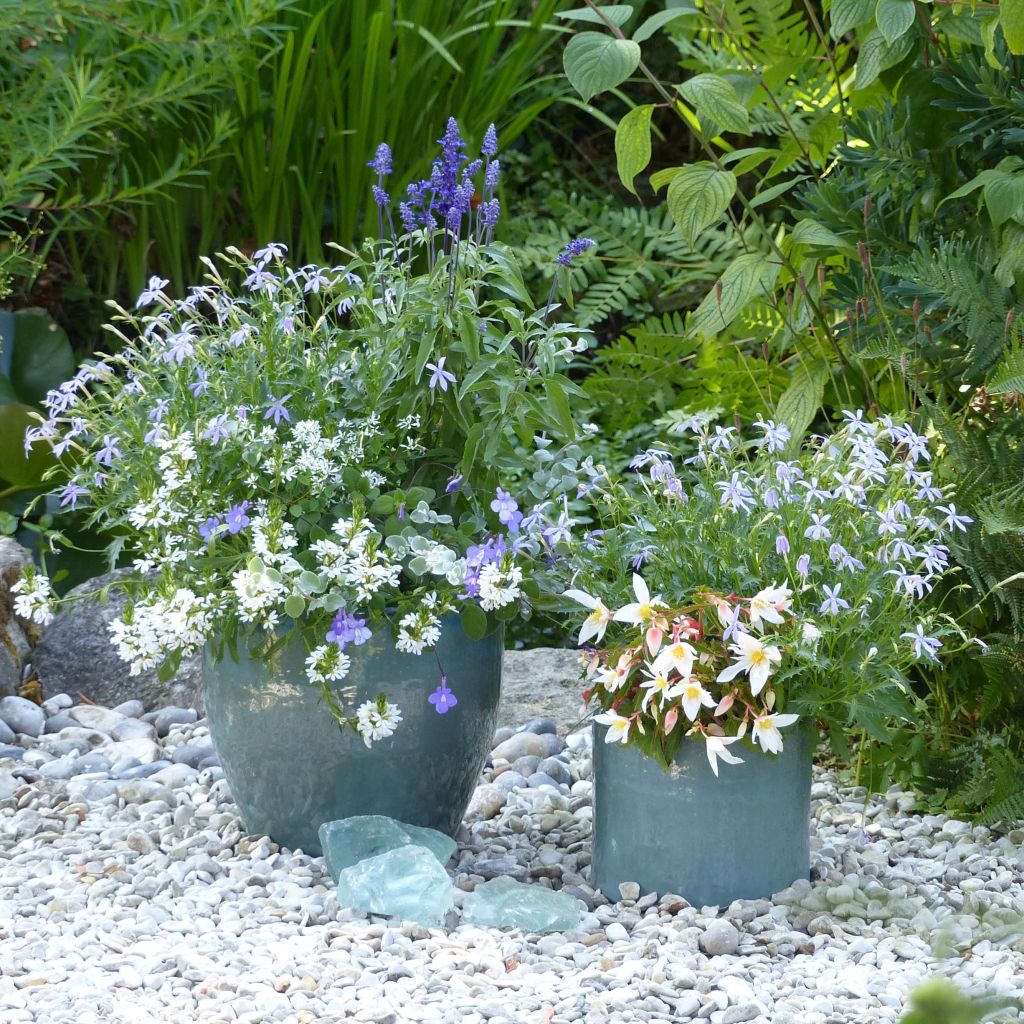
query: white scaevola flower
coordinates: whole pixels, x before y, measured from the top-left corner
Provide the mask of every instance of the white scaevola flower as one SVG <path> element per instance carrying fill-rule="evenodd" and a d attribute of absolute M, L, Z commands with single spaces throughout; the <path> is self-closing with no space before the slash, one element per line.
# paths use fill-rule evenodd
<path fill-rule="evenodd" d="M 765 752 L 781 753 L 783 749 L 782 735 L 779 730 L 796 722 L 799 716 L 795 714 L 771 714 L 758 717 L 755 721 L 752 733 L 752 739 L 754 743 L 759 743 Z"/>
<path fill-rule="evenodd" d="M 691 674 L 697 653 L 693 645 L 681 640 L 677 640 L 661 650 L 652 665 L 652 669 L 657 672 L 666 672 L 673 669 L 682 677 L 686 677 Z"/>
<path fill-rule="evenodd" d="M 389 737 L 396 731 L 398 724 L 403 720 L 399 707 L 392 703 L 386 703 L 383 710 L 378 707 L 376 702 L 367 701 L 357 709 L 357 730 L 368 748 L 376 741 Z"/>
<path fill-rule="evenodd" d="M 743 759 L 733 754 L 727 750 L 727 746 L 739 741 L 741 736 L 727 737 L 723 736 L 705 735 L 706 753 L 713 773 L 718 777 L 718 761 L 720 760 L 728 764 L 738 764 L 743 763 Z"/>
<path fill-rule="evenodd" d="M 656 609 L 665 605 L 661 597 L 651 598 L 648 586 L 640 574 L 633 573 L 633 586 L 636 602 L 625 605 L 613 614 L 614 621 L 623 622 L 634 625 L 641 625 L 653 618 Z"/>
<path fill-rule="evenodd" d="M 781 624 L 783 620 L 783 613 L 789 610 L 791 606 L 792 590 L 784 586 L 780 587 L 774 583 L 755 594 L 750 603 L 749 614 L 751 625 L 757 628 L 763 628 L 761 623 Z"/>
<path fill-rule="evenodd" d="M 614 712 L 605 712 L 594 716 L 594 721 L 607 727 L 605 738 L 606 743 L 618 742 L 623 743 L 628 742 L 628 734 L 631 723 L 630 719 L 619 715 Z"/>
<path fill-rule="evenodd" d="M 675 687 L 676 694 L 682 697 L 681 703 L 684 713 L 691 722 L 696 719 L 701 707 L 715 707 L 717 702 L 696 677 L 691 677 Z"/>
<path fill-rule="evenodd" d="M 737 657 L 737 661 L 725 669 L 718 677 L 718 682 L 729 682 L 742 673 L 746 673 L 750 681 L 751 691 L 754 697 L 765 687 L 774 665 L 781 662 L 781 653 L 778 647 L 765 644 L 762 640 L 746 634 L 737 633 L 734 642 L 729 647 Z"/>
<path fill-rule="evenodd" d="M 600 599 L 593 597 L 578 589 L 569 589 L 562 595 L 592 610 L 581 628 L 578 639 L 578 645 L 582 645 L 592 639 L 598 642 L 602 640 L 609 624 L 612 620 L 612 613 Z"/>

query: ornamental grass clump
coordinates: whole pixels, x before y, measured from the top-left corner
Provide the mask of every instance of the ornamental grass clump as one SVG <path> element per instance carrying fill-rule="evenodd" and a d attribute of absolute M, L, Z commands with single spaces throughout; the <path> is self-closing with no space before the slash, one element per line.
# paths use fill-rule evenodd
<path fill-rule="evenodd" d="M 527 606 L 538 579 L 571 536 L 572 519 L 556 479 L 520 454 L 575 437 L 569 399 L 576 389 L 562 372 L 579 343 L 578 331 L 532 304 L 511 251 L 490 241 L 497 210 L 496 137 L 489 131 L 481 160 L 469 160 L 455 121 L 450 121 L 431 180 L 416 186 L 402 218 L 409 230 L 395 236 L 384 184 L 391 169 L 390 150 L 382 145 L 371 162 L 384 236 L 333 266 L 291 266 L 284 245 L 270 244 L 250 255 L 234 249 L 206 263 L 209 278 L 178 302 L 153 278 L 132 312 L 118 308 L 111 329 L 120 343 L 115 354 L 87 365 L 46 400 L 50 418 L 30 431 L 25 444 L 49 443 L 65 476 L 58 501 L 111 533 L 110 562 L 128 559 L 133 573 L 120 584 L 132 597 L 111 628 L 113 642 L 134 673 L 156 667 L 169 676 L 180 658 L 211 642 L 219 652 L 244 640 L 266 656 L 298 634 L 307 650 L 306 671 L 339 721 L 356 727 L 367 743 L 391 733 L 401 713 L 384 695 L 358 708 L 346 707 L 333 686 L 349 673 L 352 652 L 381 629 L 392 633 L 397 650 L 418 656 L 436 647 L 444 618 L 458 613 L 469 636 L 480 637 Z M 29 572 L 18 595 L 19 612 L 44 622 L 52 613 L 51 587 L 44 574 Z M 458 704 L 439 666 L 439 688 L 428 699 L 439 714 Z M 502 486 L 504 475 L 529 482 L 520 495 Z M 486 199 L 475 209 L 470 196 L 479 177 Z"/>
<path fill-rule="evenodd" d="M 848 729 L 885 743 L 888 723 L 914 719 L 913 673 L 921 666 L 935 665 L 949 644 L 967 645 L 965 633 L 928 596 L 951 568 L 946 538 L 970 523 L 932 478 L 930 439 L 891 419 L 868 420 L 858 411 L 830 436 L 815 436 L 797 448 L 784 425 L 761 421 L 757 438 L 745 441 L 735 427 L 687 423 L 693 443 L 674 455 L 666 448 L 646 451 L 632 460 L 633 478 L 594 486 L 594 514 L 600 521 L 561 563 L 571 585 L 564 596 L 590 610 L 579 634 L 590 682 L 585 696 L 598 704 L 607 742 L 632 743 L 667 767 L 687 736 L 703 741 L 716 775 L 719 761 L 736 763 L 742 740 L 772 754 L 783 751 L 785 730 L 802 718 L 825 722 L 837 750 L 844 752 Z"/>

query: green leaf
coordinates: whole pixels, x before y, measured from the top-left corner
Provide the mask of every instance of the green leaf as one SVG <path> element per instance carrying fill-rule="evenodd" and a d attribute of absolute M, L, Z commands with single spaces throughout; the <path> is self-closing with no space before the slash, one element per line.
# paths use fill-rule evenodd
<path fill-rule="evenodd" d="M 875 15 L 876 0 L 833 0 L 830 13 L 830 33 L 833 39 L 838 39 L 852 29 L 868 22 Z"/>
<path fill-rule="evenodd" d="M 692 248 L 701 232 L 719 218 L 726 210 L 736 191 L 737 179 L 730 171 L 720 171 L 708 162 L 701 162 L 682 168 L 669 185 L 667 196 L 668 209 L 677 227 Z"/>
<path fill-rule="evenodd" d="M 650 183 L 655 192 L 659 192 L 661 188 L 670 183 L 682 169 L 678 167 L 660 169 L 649 177 Z"/>
<path fill-rule="evenodd" d="M 692 335 L 712 336 L 727 328 L 746 306 L 756 299 L 763 299 L 770 295 L 779 271 L 779 264 L 758 253 L 744 253 L 733 260 L 718 282 L 705 297 L 691 315 L 687 331 Z"/>
<path fill-rule="evenodd" d="M 651 158 L 651 121 L 654 105 L 648 104 L 633 108 L 620 121 L 615 132 L 615 148 L 619 178 L 630 192 L 637 195 L 634 185 L 634 178 L 646 168 Z"/>
<path fill-rule="evenodd" d="M 822 404 L 825 386 L 829 376 L 829 365 L 821 359 L 806 365 L 801 363 L 794 372 L 792 381 L 780 398 L 776 408 L 776 419 L 788 425 L 793 435 L 792 444 L 797 447 Z"/>
<path fill-rule="evenodd" d="M 890 45 L 876 27 L 870 32 L 861 45 L 856 66 L 855 90 L 863 89 L 874 83 L 882 72 L 899 63 L 910 51 L 913 45 L 913 37 L 907 33 Z"/>
<path fill-rule="evenodd" d="M 564 19 L 597 24 L 606 26 L 606 19 L 621 28 L 634 13 L 633 6 L 625 4 L 617 4 L 598 8 L 599 12 L 587 7 L 557 13 L 557 16 Z"/>
<path fill-rule="evenodd" d="M 563 60 L 566 74 L 571 84 L 586 102 L 595 95 L 619 85 L 633 73 L 639 64 L 641 55 L 639 44 L 631 40 L 625 40 L 594 32 L 585 32 L 574 35 L 566 47 Z"/>
<path fill-rule="evenodd" d="M 772 201 L 781 195 L 789 191 L 797 184 L 807 179 L 809 175 L 799 175 L 794 177 L 787 179 L 759 193 L 750 200 L 749 207 L 754 208 Z"/>
<path fill-rule="evenodd" d="M 876 23 L 881 34 L 888 43 L 892 44 L 909 30 L 916 17 L 914 0 L 877 0 L 875 15 Z"/>
<path fill-rule="evenodd" d="M 1019 218 L 1024 206 L 1024 174 L 1000 172 L 983 186 L 983 195 L 986 207 L 994 226 L 998 227 L 1012 218 Z"/>
<path fill-rule="evenodd" d="M 560 432 L 566 440 L 573 440 L 576 435 L 576 429 L 569 401 L 560 381 L 553 377 L 545 381 L 544 385 L 545 397 L 558 425 Z"/>
<path fill-rule="evenodd" d="M 461 608 L 460 619 L 465 633 L 472 640 L 482 640 L 487 634 L 489 625 L 486 613 L 473 601 L 466 601 Z"/>
<path fill-rule="evenodd" d="M 656 13 L 645 20 L 632 35 L 634 41 L 641 43 L 650 38 L 653 34 L 666 25 L 682 17 L 698 14 L 696 7 L 676 7 Z"/>
<path fill-rule="evenodd" d="M 999 24 L 1002 29 L 1007 46 L 1011 53 L 1015 55 L 1024 55 L 1024 0 L 1000 0 L 998 12 Z"/>
<path fill-rule="evenodd" d="M 712 122 L 716 128 L 739 133 L 749 133 L 749 119 L 747 110 L 740 100 L 735 88 L 727 79 L 714 74 L 704 73 L 696 76 L 683 83 L 678 87 L 681 94 L 695 107 L 703 125 L 707 122 Z"/>
<path fill-rule="evenodd" d="M 835 233 L 812 218 L 804 218 L 797 223 L 792 231 L 791 240 L 793 244 L 804 244 L 810 246 L 841 250 L 851 249 L 851 245 Z"/>
<path fill-rule="evenodd" d="M 10 382 L 20 401 L 30 405 L 40 403 L 50 389 L 55 388 L 74 374 L 76 367 L 74 356 L 65 332 L 42 310 L 26 309 L 15 313 L 13 317 L 14 328 L 13 337 L 4 334 L 2 345 L 11 352 L 10 369 Z"/>
<path fill-rule="evenodd" d="M 986 381 L 986 391 L 991 394 L 1024 394 L 1024 348 L 1017 347 L 1008 351 Z"/>
<path fill-rule="evenodd" d="M 0 404 L 0 479 L 9 485 L 20 488 L 40 486 L 45 471 L 56 462 L 49 445 L 44 442 L 34 445 L 27 457 L 24 448 L 24 433 L 26 428 L 39 422 L 31 406 L 17 403 Z"/>
<path fill-rule="evenodd" d="M 305 601 L 300 595 L 293 593 L 284 601 L 284 610 L 286 615 L 293 619 L 297 619 L 302 615 L 305 610 Z"/>

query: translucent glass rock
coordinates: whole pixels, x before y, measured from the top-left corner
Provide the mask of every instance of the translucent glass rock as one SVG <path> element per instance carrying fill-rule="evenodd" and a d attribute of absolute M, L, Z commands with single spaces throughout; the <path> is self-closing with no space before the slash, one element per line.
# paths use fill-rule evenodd
<path fill-rule="evenodd" d="M 406 824 L 382 815 L 367 815 L 351 817 L 323 823 L 319 829 L 319 837 L 325 861 L 333 879 L 337 882 L 342 871 L 367 859 L 401 847 L 413 845 L 425 848 L 431 852 L 443 867 L 456 850 L 456 843 L 451 837 L 432 829 Z"/>
<path fill-rule="evenodd" d="M 463 922 L 483 927 L 516 928 L 533 933 L 571 930 L 579 927 L 585 907 L 582 902 L 566 893 L 550 890 L 542 886 L 524 884 L 507 877 L 499 877 L 477 886 L 473 892 L 466 895 L 463 902 Z"/>
<path fill-rule="evenodd" d="M 453 889 L 451 880 L 433 852 L 421 846 L 403 845 L 345 868 L 340 873 L 337 888 L 338 904 L 365 912 L 398 917 L 427 926 L 439 926 L 453 905 Z"/>

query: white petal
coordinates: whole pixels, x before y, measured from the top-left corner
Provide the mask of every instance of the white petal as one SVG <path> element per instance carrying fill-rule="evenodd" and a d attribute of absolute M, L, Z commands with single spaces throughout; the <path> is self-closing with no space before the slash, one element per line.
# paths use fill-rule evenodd
<path fill-rule="evenodd" d="M 571 589 L 564 592 L 562 596 L 566 597 L 591 609 L 596 609 L 599 603 L 597 599 L 577 589 Z"/>

